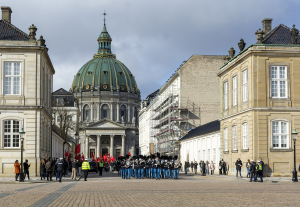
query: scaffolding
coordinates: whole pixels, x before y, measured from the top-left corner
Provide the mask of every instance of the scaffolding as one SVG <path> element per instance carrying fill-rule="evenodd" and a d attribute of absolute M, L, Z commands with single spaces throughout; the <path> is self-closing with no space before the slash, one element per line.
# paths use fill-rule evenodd
<path fill-rule="evenodd" d="M 177 141 L 188 132 L 191 128 L 195 127 L 195 121 L 191 120 L 196 118 L 199 119 L 200 115 L 200 108 L 195 105 L 194 103 L 190 103 L 188 98 L 182 98 L 180 92 L 180 82 L 175 79 L 171 83 L 167 82 L 162 88 L 164 88 L 162 92 L 161 90 L 151 102 L 150 107 L 150 115 L 149 119 L 150 127 L 150 138 L 149 143 L 154 145 L 154 153 L 158 152 L 162 155 L 172 156 L 180 154 L 179 149 L 179 145 Z M 195 116 L 197 113 L 199 116 Z"/>

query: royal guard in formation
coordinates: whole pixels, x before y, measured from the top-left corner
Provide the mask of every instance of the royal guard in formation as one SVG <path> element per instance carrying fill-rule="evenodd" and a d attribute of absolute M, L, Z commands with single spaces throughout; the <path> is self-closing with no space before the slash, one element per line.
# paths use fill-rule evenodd
<path fill-rule="evenodd" d="M 178 159 L 178 156 L 161 156 L 158 152 L 156 155 L 146 156 L 141 155 L 137 157 L 136 156 L 130 157 L 129 155 L 124 156 L 118 158 L 118 162 L 120 163 L 121 177 L 124 179 L 130 179 L 130 177 L 134 177 L 137 179 L 142 179 L 146 178 L 159 180 L 162 179 L 178 179 L 179 171 L 182 165 Z"/>

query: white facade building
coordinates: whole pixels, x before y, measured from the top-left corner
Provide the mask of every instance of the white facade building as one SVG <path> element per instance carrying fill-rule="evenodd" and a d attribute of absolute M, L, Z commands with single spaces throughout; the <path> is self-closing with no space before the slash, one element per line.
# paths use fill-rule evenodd
<path fill-rule="evenodd" d="M 220 121 L 214 121 L 193 129 L 187 134 L 180 139 L 180 159 L 183 164 L 185 161 L 192 162 L 197 161 L 198 163 L 202 160 L 203 161 L 209 161 L 209 164 L 212 160 L 214 162 L 216 169 L 220 160 Z"/>
<path fill-rule="evenodd" d="M 48 54 L 48 49 L 42 36 L 37 41 L 35 37 L 37 28 L 33 25 L 29 28 L 29 35 L 23 32 L 11 24 L 11 16 L 12 10 L 8 7 L 1 7 L 2 13 L 2 18 L 0 21 L 1 32 L 0 39 L 0 117 L 0 176 L 10 176 L 14 175 L 14 164 L 16 160 L 21 161 L 21 144 L 19 132 L 23 125 L 25 133 L 24 140 L 23 160 L 27 159 L 31 163 L 30 172 L 31 176 L 39 175 L 39 164 L 42 157 L 51 157 L 51 123 L 52 119 L 51 112 L 51 97 L 54 69 Z"/>

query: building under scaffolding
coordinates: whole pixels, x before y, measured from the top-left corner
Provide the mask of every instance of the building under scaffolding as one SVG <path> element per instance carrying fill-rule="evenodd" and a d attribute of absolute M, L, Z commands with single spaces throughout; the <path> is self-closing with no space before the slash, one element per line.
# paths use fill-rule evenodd
<path fill-rule="evenodd" d="M 148 132 L 139 137 L 145 142 L 139 142 L 148 144 L 147 148 L 150 150 L 145 153 L 150 154 L 158 152 L 162 155 L 174 156 L 175 155 L 180 155 L 180 145 L 178 141 L 184 135 L 191 129 L 203 124 L 219 119 L 219 113 L 220 101 L 219 96 L 220 92 L 219 85 L 219 80 L 216 75 L 217 69 L 214 65 L 221 65 L 224 61 L 222 56 L 213 56 L 193 55 L 188 61 L 184 61 L 176 71 L 160 89 L 151 94 L 152 96 L 143 101 L 142 108 L 140 115 L 140 121 L 143 121 L 143 128 L 140 123 L 140 131 L 146 131 L 143 129 L 147 127 Z M 147 120 L 142 117 L 146 110 L 148 114 Z"/>

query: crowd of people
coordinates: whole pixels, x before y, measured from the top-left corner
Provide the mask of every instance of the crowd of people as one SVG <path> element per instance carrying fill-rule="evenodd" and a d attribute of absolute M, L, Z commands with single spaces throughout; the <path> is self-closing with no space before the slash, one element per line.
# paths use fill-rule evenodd
<path fill-rule="evenodd" d="M 263 175 L 264 163 L 262 159 L 259 160 L 258 159 L 256 163 L 254 160 L 249 161 L 251 160 L 248 159 L 246 163 L 247 175 L 247 179 L 249 176 L 250 180 L 249 182 L 252 182 L 252 180 L 255 182 L 263 182 Z M 239 174 L 242 179 L 241 172 L 243 164 L 239 157 L 235 164 L 236 166 L 236 176 L 237 178 Z M 260 181 L 257 180 L 258 175 L 260 177 Z"/>
<path fill-rule="evenodd" d="M 203 176 L 209 175 L 214 175 L 214 174 L 216 167 L 213 161 L 209 162 L 208 160 L 206 161 L 202 161 L 202 160 L 198 163 L 196 162 L 198 161 L 190 161 L 192 162 L 185 161 L 184 166 L 185 174 L 191 170 L 191 172 L 195 172 L 196 175 L 198 170 L 198 165 L 199 165 L 200 174 Z M 223 175 L 222 174 L 226 175 L 227 169 L 226 162 L 222 160 L 220 160 L 218 168 L 219 170 L 219 175 Z"/>

